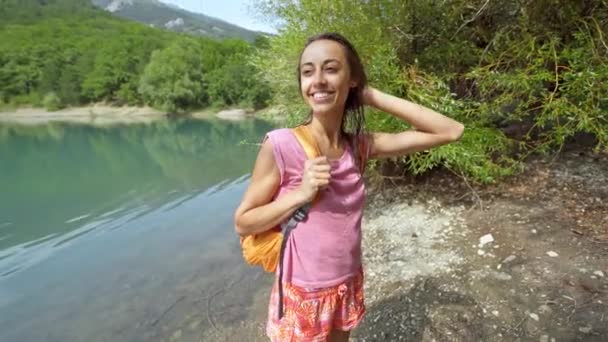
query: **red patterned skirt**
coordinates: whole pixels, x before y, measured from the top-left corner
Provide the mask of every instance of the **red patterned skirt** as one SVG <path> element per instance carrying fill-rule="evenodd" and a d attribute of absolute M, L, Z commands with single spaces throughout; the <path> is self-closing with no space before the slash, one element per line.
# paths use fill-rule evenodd
<path fill-rule="evenodd" d="M 278 281 L 276 281 L 271 294 L 267 327 L 267 334 L 272 342 L 309 342 L 326 341 L 332 330 L 350 331 L 357 326 L 363 317 L 365 311 L 363 289 L 363 273 L 361 272 L 342 284 L 327 288 L 315 289 L 303 288 L 287 283 L 283 283 L 284 316 L 280 320 L 278 316 Z"/>

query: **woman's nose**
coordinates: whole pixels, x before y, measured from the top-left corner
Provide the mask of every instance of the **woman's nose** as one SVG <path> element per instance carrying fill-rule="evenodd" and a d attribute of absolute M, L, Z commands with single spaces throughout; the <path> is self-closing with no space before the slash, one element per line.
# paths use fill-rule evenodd
<path fill-rule="evenodd" d="M 325 76 L 324 75 L 322 71 L 321 70 L 314 73 L 313 80 L 314 84 L 325 84 L 326 82 Z"/>

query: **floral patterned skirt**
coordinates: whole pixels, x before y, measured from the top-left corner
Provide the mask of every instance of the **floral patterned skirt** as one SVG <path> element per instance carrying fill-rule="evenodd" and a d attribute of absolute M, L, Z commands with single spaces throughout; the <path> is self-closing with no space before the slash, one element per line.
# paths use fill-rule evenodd
<path fill-rule="evenodd" d="M 357 326 L 363 317 L 365 311 L 363 289 L 363 271 L 342 284 L 327 288 L 315 289 L 303 288 L 287 283 L 283 283 L 284 316 L 280 320 L 278 316 L 278 304 L 279 300 L 278 287 L 278 281 L 276 281 L 271 294 L 267 327 L 267 334 L 272 342 L 309 342 L 326 341 L 332 330 L 350 331 Z"/>

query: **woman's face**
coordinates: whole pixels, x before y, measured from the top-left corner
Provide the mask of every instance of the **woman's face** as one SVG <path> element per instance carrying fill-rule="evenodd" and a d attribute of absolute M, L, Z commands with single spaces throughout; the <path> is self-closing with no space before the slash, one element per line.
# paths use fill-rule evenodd
<path fill-rule="evenodd" d="M 345 53 L 345 49 L 339 43 L 329 40 L 318 40 L 306 47 L 302 54 L 300 61 L 300 74 L 301 94 L 314 113 L 323 114 L 343 113 L 346 100 L 350 89 L 356 85 L 351 79 L 350 74 L 350 70 Z"/>

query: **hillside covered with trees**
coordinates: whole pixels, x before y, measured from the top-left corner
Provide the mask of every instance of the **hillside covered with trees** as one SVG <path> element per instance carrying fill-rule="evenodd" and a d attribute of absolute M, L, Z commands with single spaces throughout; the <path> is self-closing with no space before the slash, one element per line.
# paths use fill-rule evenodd
<path fill-rule="evenodd" d="M 221 39 L 232 38 L 240 38 L 252 43 L 261 33 L 245 29 L 236 25 L 203 14 L 190 12 L 179 7 L 156 0 L 92 0 L 93 4 L 110 12 L 117 16 L 151 25 L 155 27 L 168 29 L 168 30 L 187 33 Z"/>
<path fill-rule="evenodd" d="M 241 39 L 218 40 L 175 33 L 118 18 L 93 6 L 88 0 L 7 0 L 0 3 L 0 102 L 3 106 L 36 105 L 52 110 L 67 106 L 96 102 L 108 102 L 113 104 L 148 105 L 171 112 L 215 106 L 219 107 L 238 105 L 257 108 L 264 106 L 269 94 L 266 85 L 259 81 L 254 68 L 246 62 L 246 57 L 252 54 L 255 46 Z"/>

